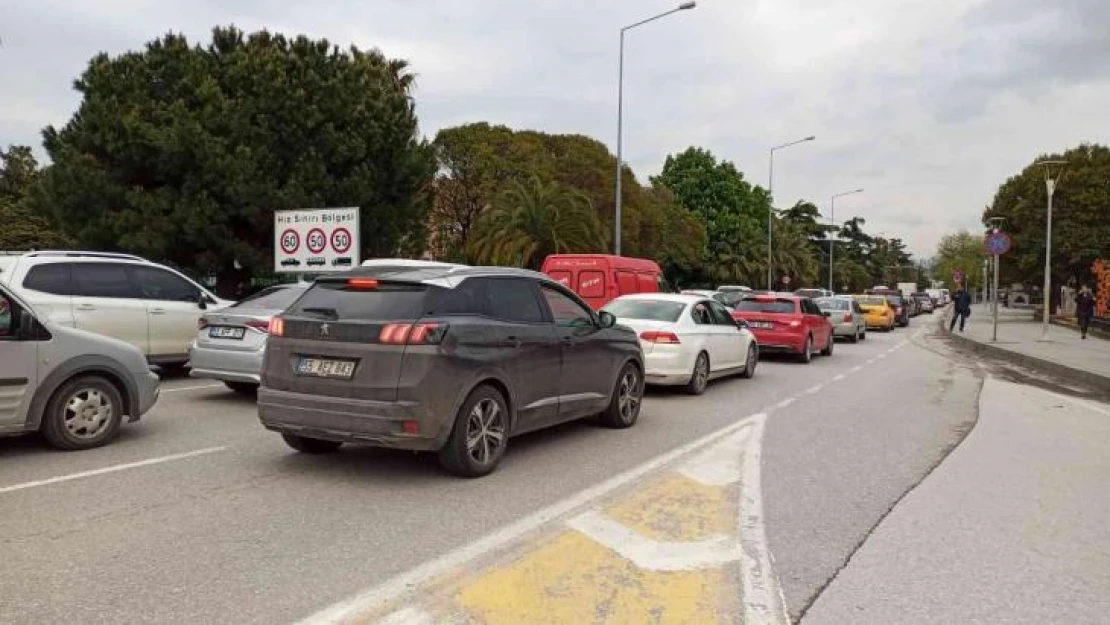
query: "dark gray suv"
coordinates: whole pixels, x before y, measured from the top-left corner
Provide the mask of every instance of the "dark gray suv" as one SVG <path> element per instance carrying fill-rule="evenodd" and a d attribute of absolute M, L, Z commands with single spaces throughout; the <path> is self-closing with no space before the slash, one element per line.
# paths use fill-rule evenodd
<path fill-rule="evenodd" d="M 615 428 L 630 428 L 638 418 L 643 394 L 643 357 L 637 335 L 607 312 L 595 313 L 580 298 L 544 274 L 512 268 L 450 266 L 446 267 L 376 266 L 318 279 L 289 309 L 273 320 L 265 354 L 258 404 L 262 425 L 281 434 L 292 448 L 312 454 L 333 451 L 346 441 L 407 450 L 438 451 L 442 465 L 455 474 L 473 478 L 491 473 L 504 455 L 508 437 L 596 414 L 602 424 Z"/>

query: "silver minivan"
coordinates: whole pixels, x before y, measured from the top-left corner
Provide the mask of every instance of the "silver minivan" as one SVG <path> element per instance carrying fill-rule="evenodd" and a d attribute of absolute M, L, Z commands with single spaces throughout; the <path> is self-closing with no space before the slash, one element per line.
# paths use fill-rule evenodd
<path fill-rule="evenodd" d="M 135 422 L 154 405 L 159 395 L 159 379 L 151 370 L 141 349 L 123 341 L 59 325 L 36 313 L 30 305 L 0 284 L 0 437 L 40 431 L 48 443 L 57 448 L 68 450 L 87 449 L 102 446 L 115 438 L 124 419 Z"/>

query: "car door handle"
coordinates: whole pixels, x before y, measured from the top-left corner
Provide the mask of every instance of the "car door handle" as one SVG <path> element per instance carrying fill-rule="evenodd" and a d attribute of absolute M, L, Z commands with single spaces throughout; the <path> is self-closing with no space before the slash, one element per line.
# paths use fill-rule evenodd
<path fill-rule="evenodd" d="M 150 314 L 157 315 L 162 315 L 166 313 L 165 309 L 159 308 L 153 308 L 149 310 Z"/>
<path fill-rule="evenodd" d="M 506 341 L 511 347 L 516 348 L 521 348 L 522 342 L 517 336 L 512 336 L 506 337 Z"/>
<path fill-rule="evenodd" d="M 88 311 L 92 311 L 97 309 L 93 304 L 83 303 L 77 306 L 77 310 Z"/>

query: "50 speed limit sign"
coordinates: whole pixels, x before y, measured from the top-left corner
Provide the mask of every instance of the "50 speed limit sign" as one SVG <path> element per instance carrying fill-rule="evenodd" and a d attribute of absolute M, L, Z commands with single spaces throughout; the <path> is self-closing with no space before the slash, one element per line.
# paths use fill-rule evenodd
<path fill-rule="evenodd" d="M 359 264 L 359 208 L 324 208 L 274 211 L 274 265 L 275 271 L 289 273 L 295 272 L 314 273 L 344 271 Z"/>

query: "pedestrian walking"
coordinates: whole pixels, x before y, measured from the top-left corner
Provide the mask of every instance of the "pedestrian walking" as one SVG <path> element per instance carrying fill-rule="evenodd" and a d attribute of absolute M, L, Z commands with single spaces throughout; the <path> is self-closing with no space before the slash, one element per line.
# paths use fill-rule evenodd
<path fill-rule="evenodd" d="M 958 319 L 960 332 L 963 332 L 966 320 L 970 315 L 971 297 L 969 292 L 961 285 L 954 299 L 953 315 L 951 319 L 949 328 L 950 332 L 955 328 Z"/>
<path fill-rule="evenodd" d="M 1091 320 L 1094 314 L 1095 304 L 1095 298 L 1088 286 L 1085 283 L 1075 297 L 1076 307 L 1076 312 L 1081 333 L 1081 338 L 1086 339 Z"/>

